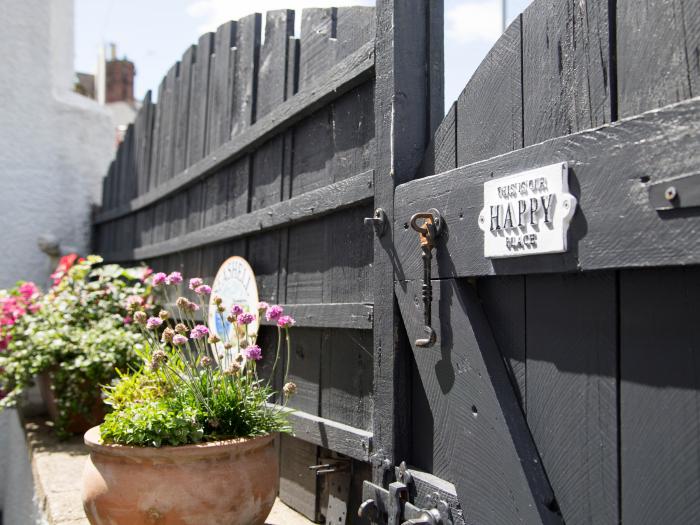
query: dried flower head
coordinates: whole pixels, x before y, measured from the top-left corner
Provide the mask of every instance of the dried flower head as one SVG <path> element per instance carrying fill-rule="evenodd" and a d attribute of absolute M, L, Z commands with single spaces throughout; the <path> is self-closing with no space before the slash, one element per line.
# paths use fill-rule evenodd
<path fill-rule="evenodd" d="M 229 323 L 233 323 L 236 322 L 236 316 L 235 316 L 232 314 L 231 314 L 226 317 L 226 318 Z"/>
<path fill-rule="evenodd" d="M 218 313 L 223 314 L 225 311 L 225 307 L 222 305 L 220 304 L 216 306 Z"/>
<path fill-rule="evenodd" d="M 176 335 L 174 330 L 172 328 L 168 327 L 164 329 L 164 330 L 161 337 L 161 341 L 164 343 L 172 343 L 174 335 L 175 336 Z"/>
<path fill-rule="evenodd" d="M 169 319 L 170 317 L 170 313 L 166 310 L 160 310 L 159 315 L 158 315 L 160 319 L 164 320 L 164 321 Z"/>
<path fill-rule="evenodd" d="M 161 368 L 168 361 L 168 357 L 166 353 L 162 350 L 157 350 L 153 352 L 151 357 L 150 368 L 155 371 Z"/>
<path fill-rule="evenodd" d="M 133 318 L 136 323 L 143 325 L 145 325 L 148 319 L 148 317 L 146 313 L 142 311 L 138 311 L 134 313 Z"/>
<path fill-rule="evenodd" d="M 176 306 L 181 309 L 186 309 L 189 303 L 188 299 L 184 297 L 178 297 L 176 301 Z"/>
<path fill-rule="evenodd" d="M 224 369 L 224 374 L 230 376 L 235 376 L 239 374 L 243 366 L 239 363 L 234 361 L 228 366 Z"/>
<path fill-rule="evenodd" d="M 208 339 L 208 342 L 211 344 L 216 344 L 220 342 L 222 340 L 215 334 L 211 334 Z"/>
<path fill-rule="evenodd" d="M 284 395 L 289 396 L 294 395 L 297 391 L 297 385 L 293 382 L 289 382 L 284 385 L 283 389 Z"/>
<path fill-rule="evenodd" d="M 152 330 L 154 330 L 161 326 L 163 322 L 163 320 L 158 317 L 151 317 L 147 320 L 146 325 L 147 329 Z"/>
<path fill-rule="evenodd" d="M 221 305 L 223 301 L 221 297 L 219 296 L 214 296 L 213 299 L 214 304 L 221 306 L 219 305 Z"/>
<path fill-rule="evenodd" d="M 188 327 L 183 323 L 177 323 L 175 327 L 175 331 L 179 334 L 186 334 L 188 331 Z"/>
<path fill-rule="evenodd" d="M 212 360 L 210 357 L 206 356 L 205 356 L 203 357 L 202 357 L 200 362 L 203 367 L 210 367 L 212 364 Z"/>
<path fill-rule="evenodd" d="M 229 350 L 233 348 L 233 347 L 232 343 L 226 342 L 224 345 L 224 349 Z"/>

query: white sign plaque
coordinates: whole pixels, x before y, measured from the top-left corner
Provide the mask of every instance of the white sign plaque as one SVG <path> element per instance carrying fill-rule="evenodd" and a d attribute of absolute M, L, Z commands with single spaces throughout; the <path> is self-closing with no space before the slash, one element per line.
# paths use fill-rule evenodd
<path fill-rule="evenodd" d="M 478 223 L 480 228 L 484 233 L 484 256 L 490 258 L 514 257 L 539 254 L 567 252 L 567 237 L 569 224 L 574 214 L 577 203 L 576 198 L 568 193 L 568 164 L 564 162 L 542 167 L 486 182 L 484 186 L 484 207 L 479 214 Z"/>

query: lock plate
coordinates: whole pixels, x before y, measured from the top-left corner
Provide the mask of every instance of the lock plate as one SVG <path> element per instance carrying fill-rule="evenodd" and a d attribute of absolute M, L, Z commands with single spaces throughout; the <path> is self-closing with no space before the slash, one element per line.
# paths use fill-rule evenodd
<path fill-rule="evenodd" d="M 376 525 L 454 525 L 449 504 L 440 498 L 438 493 L 431 495 L 428 506 L 424 508 L 417 507 L 410 501 L 413 490 L 413 479 L 404 462 L 396 470 L 397 481 L 390 483 L 388 490 L 365 480 L 363 486 L 363 502 L 358 511 L 358 515 Z"/>

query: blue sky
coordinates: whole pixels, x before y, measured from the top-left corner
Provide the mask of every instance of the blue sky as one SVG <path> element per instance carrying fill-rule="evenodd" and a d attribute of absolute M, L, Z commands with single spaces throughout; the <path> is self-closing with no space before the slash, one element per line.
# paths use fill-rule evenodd
<path fill-rule="evenodd" d="M 237 19 L 255 11 L 262 12 L 273 9 L 354 5 L 374 5 L 374 0 L 258 0 L 254 2 L 233 0 L 75 0 L 75 66 L 77 71 L 94 73 L 99 45 L 116 42 L 118 57 L 126 56 L 135 63 L 137 71 L 136 84 L 136 96 L 141 99 L 148 89 L 156 90 L 162 77 L 188 46 L 196 41 L 199 35 L 231 19 Z M 501 18 L 501 0 L 445 0 L 445 59 L 446 63 L 445 94 L 447 107 L 455 100 L 474 71 L 500 34 Z M 507 19 L 511 20 L 529 4 L 531 0 L 507 0 Z"/>

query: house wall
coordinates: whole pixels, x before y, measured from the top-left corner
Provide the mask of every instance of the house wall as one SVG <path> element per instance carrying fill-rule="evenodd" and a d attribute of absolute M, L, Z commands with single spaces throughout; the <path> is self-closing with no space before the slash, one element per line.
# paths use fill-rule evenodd
<path fill-rule="evenodd" d="M 49 259 L 37 246 L 37 238 L 43 234 L 53 234 L 63 245 L 86 253 L 89 243 L 91 206 L 100 200 L 100 182 L 114 151 L 115 134 L 109 113 L 95 102 L 73 92 L 73 0 L 3 0 L 0 4 L 0 46 L 3 50 L 3 73 L 0 77 L 0 245 L 3 251 L 0 261 L 0 289 L 9 286 L 19 279 L 30 279 L 42 284 L 46 281 L 49 270 Z"/>

